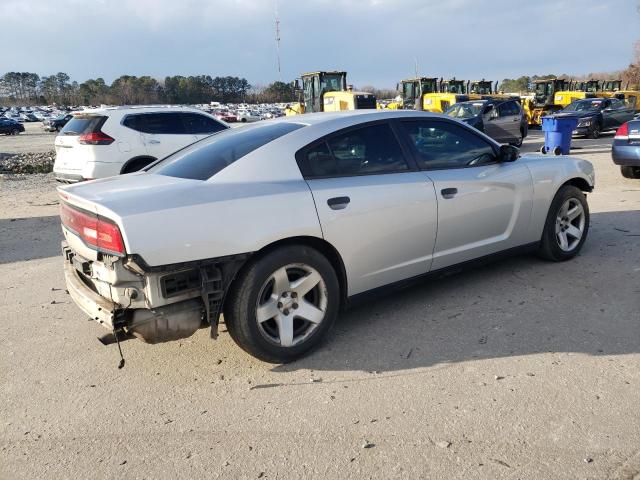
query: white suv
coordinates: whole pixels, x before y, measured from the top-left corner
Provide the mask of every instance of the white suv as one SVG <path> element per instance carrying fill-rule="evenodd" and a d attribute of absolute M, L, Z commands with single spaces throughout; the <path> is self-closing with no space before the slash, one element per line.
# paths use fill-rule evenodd
<path fill-rule="evenodd" d="M 140 107 L 111 107 L 77 112 L 61 131 L 55 140 L 56 159 L 53 170 L 57 180 L 69 183 L 91 179 L 107 177 L 140 170 L 157 159 L 162 158 L 194 142 L 225 129 L 230 128 L 227 124 L 204 112 L 191 108 L 179 106 L 142 106 Z"/>

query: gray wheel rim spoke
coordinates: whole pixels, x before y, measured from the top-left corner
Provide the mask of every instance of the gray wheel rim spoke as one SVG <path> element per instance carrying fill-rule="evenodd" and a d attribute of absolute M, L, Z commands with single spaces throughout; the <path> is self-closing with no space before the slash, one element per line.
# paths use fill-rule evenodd
<path fill-rule="evenodd" d="M 322 277 L 314 268 L 304 264 L 291 264 L 278 269 L 268 278 L 259 291 L 255 317 L 260 332 L 269 342 L 284 347 L 291 347 L 299 344 L 309 337 L 312 333 L 324 319 L 328 302 L 326 286 Z"/>
<path fill-rule="evenodd" d="M 317 324 L 321 322 L 324 316 L 324 312 L 311 303 L 303 299 L 300 304 L 299 309 L 295 313 L 295 317 L 301 318 L 310 322 L 314 324 Z"/>
<path fill-rule="evenodd" d="M 569 252 L 575 249 L 580 242 L 584 233 L 585 224 L 586 220 L 584 208 L 579 200 L 575 198 L 569 198 L 562 206 L 559 210 L 556 218 L 555 229 L 556 237 L 559 247 L 564 251 Z"/>

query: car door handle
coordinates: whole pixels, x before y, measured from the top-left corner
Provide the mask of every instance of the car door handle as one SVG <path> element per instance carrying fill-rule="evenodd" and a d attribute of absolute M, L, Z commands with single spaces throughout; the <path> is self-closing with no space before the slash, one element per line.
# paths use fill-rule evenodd
<path fill-rule="evenodd" d="M 151 139 L 148 143 L 151 144 L 159 144 L 162 143 L 158 140 Z"/>
<path fill-rule="evenodd" d="M 441 190 L 441 194 L 443 198 L 448 199 L 455 197 L 458 192 L 458 188 L 446 188 Z"/>
<path fill-rule="evenodd" d="M 337 197 L 331 198 L 327 200 L 327 203 L 330 208 L 334 210 L 341 210 L 346 208 L 350 202 L 350 198 L 346 196 L 342 196 L 344 197 Z"/>

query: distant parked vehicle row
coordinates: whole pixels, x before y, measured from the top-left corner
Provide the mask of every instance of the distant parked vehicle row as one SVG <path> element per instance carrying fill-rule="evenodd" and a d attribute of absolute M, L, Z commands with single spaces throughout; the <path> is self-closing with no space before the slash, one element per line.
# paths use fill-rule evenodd
<path fill-rule="evenodd" d="M 156 161 L 188 145 L 230 127 L 207 113 L 192 108 L 176 106 L 153 107 L 113 107 L 74 113 L 55 139 L 56 159 L 54 165 L 54 173 L 57 180 L 69 183 L 92 179 L 101 178 L 137 171 Z"/>

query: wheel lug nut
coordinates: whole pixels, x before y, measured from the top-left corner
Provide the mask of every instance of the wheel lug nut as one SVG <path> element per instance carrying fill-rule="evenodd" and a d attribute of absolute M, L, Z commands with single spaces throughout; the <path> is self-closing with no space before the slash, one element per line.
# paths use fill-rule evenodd
<path fill-rule="evenodd" d="M 282 302 L 278 302 L 277 304 L 277 308 L 281 309 L 283 306 Z"/>
<path fill-rule="evenodd" d="M 288 292 L 283 292 L 282 295 L 283 298 L 287 298 L 288 296 Z"/>
<path fill-rule="evenodd" d="M 289 311 L 290 310 L 286 309 L 283 311 L 284 315 L 289 315 Z"/>
<path fill-rule="evenodd" d="M 291 295 L 292 298 L 297 298 L 298 296 L 299 295 L 295 292 L 292 292 Z"/>
<path fill-rule="evenodd" d="M 298 303 L 293 303 L 292 307 L 294 308 L 292 309 L 297 309 L 298 307 Z"/>

